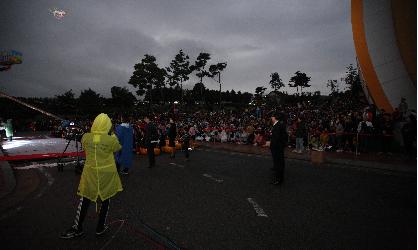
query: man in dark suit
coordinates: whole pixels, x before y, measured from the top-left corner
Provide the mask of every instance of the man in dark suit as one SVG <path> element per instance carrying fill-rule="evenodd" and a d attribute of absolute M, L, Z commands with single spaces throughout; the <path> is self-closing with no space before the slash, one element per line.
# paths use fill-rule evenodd
<path fill-rule="evenodd" d="M 156 126 L 151 122 L 149 117 L 147 115 L 144 119 L 145 123 L 146 121 L 144 142 L 147 149 L 147 153 L 149 162 L 149 168 L 151 168 L 155 166 L 155 159 L 154 150 L 155 146 L 158 141 L 158 132 Z"/>
<path fill-rule="evenodd" d="M 273 169 L 275 172 L 275 176 L 274 181 L 270 184 L 277 185 L 281 185 L 283 181 L 284 177 L 285 160 L 284 159 L 284 151 L 288 138 L 287 132 L 286 131 L 284 115 L 276 112 L 271 114 L 271 120 L 273 124 L 273 128 L 272 129 L 270 147 L 273 160 Z"/>

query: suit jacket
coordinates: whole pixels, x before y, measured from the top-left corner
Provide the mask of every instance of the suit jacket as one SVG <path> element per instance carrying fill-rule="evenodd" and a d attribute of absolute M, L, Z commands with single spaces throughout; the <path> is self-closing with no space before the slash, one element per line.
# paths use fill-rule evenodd
<path fill-rule="evenodd" d="M 146 147 L 151 146 L 151 141 L 158 140 L 158 132 L 156 126 L 151 122 L 150 122 L 146 125 L 145 129 L 145 133 L 144 142 Z"/>
<path fill-rule="evenodd" d="M 288 139 L 288 137 L 285 126 L 280 122 L 278 122 L 273 126 L 272 131 L 271 140 L 270 144 L 270 148 L 273 150 L 283 150 L 287 143 Z"/>
<path fill-rule="evenodd" d="M 175 140 L 175 139 L 177 136 L 176 124 L 174 123 L 170 123 L 170 127 L 168 132 L 168 136 L 170 139 L 171 140 Z"/>

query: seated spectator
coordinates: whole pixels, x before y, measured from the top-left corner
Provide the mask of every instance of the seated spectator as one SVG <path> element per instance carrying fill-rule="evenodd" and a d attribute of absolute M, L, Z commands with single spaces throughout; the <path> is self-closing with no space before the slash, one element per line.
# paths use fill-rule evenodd
<path fill-rule="evenodd" d="M 325 128 L 320 135 L 320 146 L 325 149 L 326 148 L 328 148 L 329 144 L 329 134 L 327 128 Z"/>
<path fill-rule="evenodd" d="M 240 139 L 241 143 L 245 143 L 244 144 L 247 142 L 249 134 L 248 136 L 248 133 L 244 130 L 242 130 Z"/>
<path fill-rule="evenodd" d="M 257 132 L 256 136 L 255 137 L 255 144 L 258 146 L 264 146 L 266 143 L 266 139 L 264 135 L 260 132 Z"/>
<path fill-rule="evenodd" d="M 228 136 L 225 130 L 223 129 L 220 134 L 220 141 L 223 143 L 228 141 Z"/>

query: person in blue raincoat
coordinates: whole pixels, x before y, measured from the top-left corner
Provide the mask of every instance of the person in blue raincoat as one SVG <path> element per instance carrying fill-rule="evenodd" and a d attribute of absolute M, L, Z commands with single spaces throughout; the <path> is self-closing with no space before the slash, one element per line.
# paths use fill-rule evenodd
<path fill-rule="evenodd" d="M 122 168 L 122 174 L 128 175 L 129 170 L 132 166 L 133 158 L 133 132 L 134 134 L 133 127 L 127 122 L 122 117 L 122 123 L 116 126 L 115 131 L 116 135 L 119 140 L 119 141 L 122 146 L 122 150 L 118 152 L 115 154 L 116 158 L 116 163 L 118 167 Z"/>

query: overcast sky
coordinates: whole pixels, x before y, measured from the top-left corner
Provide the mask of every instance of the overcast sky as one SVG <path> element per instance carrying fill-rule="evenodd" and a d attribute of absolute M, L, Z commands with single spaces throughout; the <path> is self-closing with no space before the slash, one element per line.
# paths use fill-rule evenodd
<path fill-rule="evenodd" d="M 128 87 L 127 83 L 133 71 L 133 65 L 141 60 L 146 53 L 156 56 L 159 65 L 166 67 L 181 48 L 194 60 L 200 52 L 208 52 L 213 57 L 209 64 L 226 61 L 228 65 L 223 74 L 224 89 L 254 92 L 256 86 L 268 86 L 271 72 L 278 72 L 286 84 L 297 69 L 311 76 L 311 91 L 319 90 L 323 93 L 328 93 L 325 84 L 328 79 L 338 79 L 344 74 L 346 65 L 356 62 L 352 36 L 350 16 L 350 1 L 342 0 L 233 0 L 226 1 L 210 0 L 150 0 L 146 1 L 132 0 L 12 0 L 1 0 L 0 5 L 0 50 L 13 49 L 23 52 L 23 64 L 13 66 L 11 70 L 0 72 L 0 90 L 15 96 L 35 96 L 50 97 L 72 89 L 78 96 L 81 90 L 90 88 L 105 96 L 110 96 L 110 88 L 115 85 Z M 48 11 L 55 8 L 64 10 L 68 13 L 62 20 L 58 20 Z M 217 89 L 218 85 L 210 78 L 203 82 L 209 88 Z M 187 84 L 192 87 L 197 80 L 193 77 Z"/>

